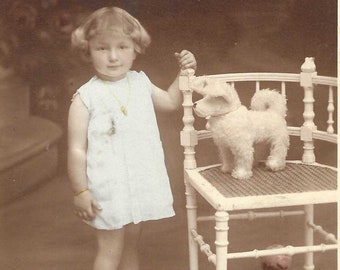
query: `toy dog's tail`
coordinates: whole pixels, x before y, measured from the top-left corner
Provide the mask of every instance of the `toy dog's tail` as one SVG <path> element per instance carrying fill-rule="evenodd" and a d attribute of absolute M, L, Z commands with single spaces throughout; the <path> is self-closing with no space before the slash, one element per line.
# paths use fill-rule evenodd
<path fill-rule="evenodd" d="M 273 112 L 278 114 L 284 118 L 285 118 L 287 110 L 286 101 L 285 97 L 278 92 L 274 90 L 266 89 L 262 89 L 264 90 L 257 91 L 252 98 L 250 108 L 255 111 L 273 111 Z"/>

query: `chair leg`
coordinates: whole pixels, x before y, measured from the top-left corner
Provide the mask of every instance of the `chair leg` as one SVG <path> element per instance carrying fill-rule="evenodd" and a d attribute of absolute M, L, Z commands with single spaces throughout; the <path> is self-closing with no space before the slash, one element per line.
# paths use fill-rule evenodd
<path fill-rule="evenodd" d="M 198 264 L 198 246 L 193 237 L 191 230 L 197 230 L 197 205 L 196 192 L 192 187 L 190 184 L 185 181 L 186 195 L 186 201 L 187 217 L 188 233 L 189 255 L 189 260 L 190 270 L 197 270 L 199 269 Z"/>
<path fill-rule="evenodd" d="M 340 199 L 339 201 L 340 195 L 340 191 L 339 187 L 340 181 L 338 177 L 338 193 L 337 210 L 337 228 L 336 233 L 337 231 L 337 238 L 339 242 L 340 240 Z M 340 243 L 337 250 L 337 269 L 340 269 Z"/>
<path fill-rule="evenodd" d="M 229 219 L 229 215 L 227 212 L 223 211 L 217 211 L 215 214 L 215 218 L 216 224 L 215 228 L 216 234 L 216 239 L 215 243 L 216 249 L 216 270 L 227 270 L 227 262 L 228 240 L 228 232 L 229 228 L 228 225 Z"/>
<path fill-rule="evenodd" d="M 304 205 L 305 211 L 305 245 L 308 246 L 312 246 L 314 243 L 314 233 L 312 228 L 308 226 L 308 223 L 314 223 L 314 205 L 306 205 L 305 207 Z M 305 255 L 305 262 L 304 269 L 307 270 L 312 270 L 315 268 L 314 265 L 313 252 L 307 252 Z"/>

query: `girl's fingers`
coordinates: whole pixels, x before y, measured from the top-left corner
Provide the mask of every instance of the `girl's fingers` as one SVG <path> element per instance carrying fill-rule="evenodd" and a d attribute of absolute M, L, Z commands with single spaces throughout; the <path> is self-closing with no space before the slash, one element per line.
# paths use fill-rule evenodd
<path fill-rule="evenodd" d="M 86 212 L 82 212 L 81 211 L 80 216 L 83 220 L 87 220 L 88 218 L 88 216 Z"/>
<path fill-rule="evenodd" d="M 74 212 L 74 214 L 78 216 L 80 218 L 87 221 L 92 220 L 95 216 L 93 212 L 91 211 L 89 211 L 77 209 Z"/>
<path fill-rule="evenodd" d="M 179 59 L 179 60 L 183 59 L 187 57 L 191 57 L 194 55 L 190 52 L 185 50 L 181 51 L 180 53 L 176 52 L 175 53 L 175 57 Z"/>
<path fill-rule="evenodd" d="M 182 50 L 180 53 L 181 56 L 188 55 L 188 54 L 192 54 L 190 51 L 186 50 Z"/>
<path fill-rule="evenodd" d="M 92 204 L 93 211 L 98 212 L 96 211 L 101 211 L 102 209 L 100 205 L 95 201 L 93 201 Z"/>
<path fill-rule="evenodd" d="M 195 68 L 196 66 L 196 65 L 195 61 L 187 60 L 189 61 L 185 61 L 180 64 L 181 67 L 184 68 Z"/>
<path fill-rule="evenodd" d="M 192 54 L 185 54 L 181 56 L 179 60 L 182 61 L 187 61 L 195 59 L 194 58 Z"/>
<path fill-rule="evenodd" d="M 195 69 L 197 65 L 196 62 L 194 55 L 190 52 L 186 50 L 184 50 L 180 52 L 181 53 L 175 52 L 175 56 L 177 59 L 179 63 L 179 65 L 182 69 L 193 68 Z"/>
<path fill-rule="evenodd" d="M 88 221 L 93 220 L 95 216 L 92 211 L 90 213 L 86 211 L 85 211 L 83 212 L 82 213 L 82 219 Z"/>
<path fill-rule="evenodd" d="M 180 62 L 182 66 L 194 64 L 196 62 L 192 59 L 184 59 Z"/>

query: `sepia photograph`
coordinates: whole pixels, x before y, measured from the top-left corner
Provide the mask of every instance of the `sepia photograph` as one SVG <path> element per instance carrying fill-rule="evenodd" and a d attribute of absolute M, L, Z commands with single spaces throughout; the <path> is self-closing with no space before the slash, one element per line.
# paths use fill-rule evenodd
<path fill-rule="evenodd" d="M 0 270 L 320 270 L 340 270 L 340 196 L 338 174 L 338 0 L 332 0 L 93 0 L 0 0 Z"/>

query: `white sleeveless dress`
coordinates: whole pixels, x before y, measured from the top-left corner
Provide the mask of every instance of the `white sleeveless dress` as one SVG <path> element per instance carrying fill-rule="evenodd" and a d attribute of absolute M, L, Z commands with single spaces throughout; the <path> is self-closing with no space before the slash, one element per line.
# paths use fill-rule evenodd
<path fill-rule="evenodd" d="M 155 220 L 174 216 L 173 199 L 164 160 L 164 156 L 155 114 L 151 97 L 152 91 L 152 85 L 149 79 L 143 72 L 129 71 L 127 75 L 130 83 L 130 95 L 127 77 L 115 82 L 103 81 L 96 76 L 77 90 L 76 94 L 79 94 L 90 115 L 88 131 L 87 167 L 88 187 L 102 209 L 93 221 L 86 223 L 98 229 L 110 230 L 122 228 L 126 224 L 150 220 Z M 127 107 L 128 114 L 124 115 L 117 100 Z"/>

